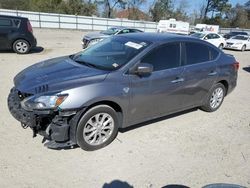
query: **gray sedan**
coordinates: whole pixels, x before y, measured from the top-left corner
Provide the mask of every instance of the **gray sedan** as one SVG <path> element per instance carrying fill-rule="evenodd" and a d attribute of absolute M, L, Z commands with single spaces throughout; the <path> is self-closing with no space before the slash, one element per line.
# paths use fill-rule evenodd
<path fill-rule="evenodd" d="M 147 33 L 112 36 L 81 52 L 68 56 L 60 57 L 44 61 L 27 68 L 18 74 L 14 79 L 14 86 L 8 97 L 8 105 L 11 113 L 21 124 L 25 128 L 29 127 L 33 130 L 34 136 L 38 134 L 42 135 L 47 139 L 46 146 L 50 148 L 59 148 L 77 145 L 86 150 L 92 151 L 108 145 L 115 139 L 119 129 L 192 108 L 197 107 L 209 112 L 216 111 L 221 105 L 225 97 L 236 87 L 239 64 L 233 56 L 229 55 L 207 42 L 196 38 L 174 35 Z"/>

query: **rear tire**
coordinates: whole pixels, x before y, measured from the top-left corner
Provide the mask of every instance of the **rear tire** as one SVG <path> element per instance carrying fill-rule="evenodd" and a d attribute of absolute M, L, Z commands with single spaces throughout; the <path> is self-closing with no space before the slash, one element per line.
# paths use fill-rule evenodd
<path fill-rule="evenodd" d="M 243 53 L 246 49 L 246 45 L 243 45 L 241 49 L 241 50 Z"/>
<path fill-rule="evenodd" d="M 28 41 L 21 39 L 16 40 L 13 44 L 13 50 L 18 54 L 27 54 L 30 50 L 30 45 Z"/>
<path fill-rule="evenodd" d="M 77 143 L 83 150 L 90 151 L 96 150 L 104 147 L 111 143 L 116 137 L 118 132 L 119 122 L 118 116 L 116 111 L 112 108 L 110 106 L 104 105 L 98 105 L 88 110 L 82 117 L 78 124 L 78 125 L 76 133 L 76 137 Z"/>
<path fill-rule="evenodd" d="M 216 83 L 218 84 L 214 85 L 210 91 L 208 96 L 206 100 L 204 105 L 200 107 L 202 108 L 201 109 L 207 112 L 212 112 L 216 111 L 220 107 L 223 102 L 225 96 L 226 90 L 224 85 L 220 83 Z"/>

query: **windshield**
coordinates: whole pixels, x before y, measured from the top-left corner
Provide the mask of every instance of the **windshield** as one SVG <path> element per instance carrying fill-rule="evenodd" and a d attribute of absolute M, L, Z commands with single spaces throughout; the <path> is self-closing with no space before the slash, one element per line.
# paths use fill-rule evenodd
<path fill-rule="evenodd" d="M 194 32 L 195 31 L 201 32 L 202 30 L 202 28 L 194 28 Z"/>
<path fill-rule="evenodd" d="M 202 38 L 206 35 L 203 33 L 195 33 L 190 36 L 192 36 L 198 38 Z"/>
<path fill-rule="evenodd" d="M 113 35 L 119 31 L 121 29 L 115 28 L 109 28 L 108 30 L 100 32 L 103 34 L 109 35 Z"/>
<path fill-rule="evenodd" d="M 146 41 L 140 41 L 128 38 L 126 37 L 116 36 L 114 37 L 108 38 L 90 47 L 83 51 L 76 54 L 72 57 L 71 58 L 78 63 L 104 70 L 114 70 L 118 69 L 127 63 L 134 57 L 150 45 L 150 43 Z"/>
<path fill-rule="evenodd" d="M 232 39 L 243 40 L 247 40 L 249 38 L 245 36 L 234 36 L 236 37 L 232 37 Z"/>

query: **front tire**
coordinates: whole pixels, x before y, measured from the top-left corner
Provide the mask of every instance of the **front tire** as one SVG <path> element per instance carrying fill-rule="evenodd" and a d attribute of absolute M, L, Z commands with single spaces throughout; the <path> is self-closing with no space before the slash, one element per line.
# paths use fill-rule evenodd
<path fill-rule="evenodd" d="M 218 48 L 222 50 L 224 46 L 223 44 L 220 44 Z"/>
<path fill-rule="evenodd" d="M 225 96 L 226 90 L 224 85 L 220 83 L 217 83 L 217 84 L 213 86 L 209 93 L 208 97 L 205 102 L 205 104 L 200 108 L 203 110 L 207 112 L 212 112 L 216 111 L 220 107 L 223 102 Z"/>
<path fill-rule="evenodd" d="M 243 45 L 241 49 L 241 50 L 243 53 L 246 49 L 246 45 Z"/>
<path fill-rule="evenodd" d="M 119 124 L 119 121 L 117 113 L 114 109 L 109 106 L 105 105 L 99 105 L 92 108 L 85 113 L 81 119 L 78 124 L 76 135 L 77 144 L 84 150 L 89 151 L 91 151 L 99 149 L 104 147 L 111 143 L 115 138 L 117 136 Z"/>
<path fill-rule="evenodd" d="M 13 44 L 13 49 L 16 53 L 21 54 L 27 54 L 30 50 L 30 46 L 29 42 L 26 42 L 28 41 L 21 39 L 16 40 Z"/>

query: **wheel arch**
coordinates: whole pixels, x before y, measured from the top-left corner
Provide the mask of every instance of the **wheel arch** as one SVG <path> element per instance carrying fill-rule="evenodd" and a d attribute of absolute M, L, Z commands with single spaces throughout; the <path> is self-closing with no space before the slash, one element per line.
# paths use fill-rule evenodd
<path fill-rule="evenodd" d="M 225 97 L 227 95 L 229 84 L 227 80 L 221 80 L 216 83 L 220 83 L 223 84 L 226 90 Z"/>
<path fill-rule="evenodd" d="M 123 123 L 123 112 L 124 112 L 121 106 L 117 103 L 113 101 L 107 100 L 103 100 L 101 101 L 95 102 L 91 104 L 86 107 L 81 109 L 70 121 L 70 130 L 69 134 L 70 140 L 74 143 L 76 143 L 76 133 L 79 121 L 80 121 L 82 117 L 87 111 L 96 106 L 101 105 L 106 105 L 112 108 L 117 112 L 119 120 L 119 124 L 118 128 L 121 128 Z"/>
<path fill-rule="evenodd" d="M 245 51 L 247 49 L 247 45 L 245 44 L 243 44 L 241 49 L 243 49 L 245 46 Z"/>
<path fill-rule="evenodd" d="M 30 46 L 31 46 L 31 43 L 29 42 L 30 41 L 25 38 L 20 37 L 22 38 L 17 37 L 19 38 L 14 39 L 11 44 L 13 44 L 11 46 L 13 50 L 13 47 L 14 43 L 18 40 L 23 40 L 27 41 Z"/>
<path fill-rule="evenodd" d="M 115 110 L 118 114 L 119 122 L 119 127 L 121 127 L 123 120 L 123 111 L 121 106 L 117 103 L 113 101 L 107 100 L 101 100 L 103 101 L 99 101 L 92 104 L 87 107 L 84 112 L 85 112 L 94 107 L 100 105 L 105 105 L 109 106 Z"/>

